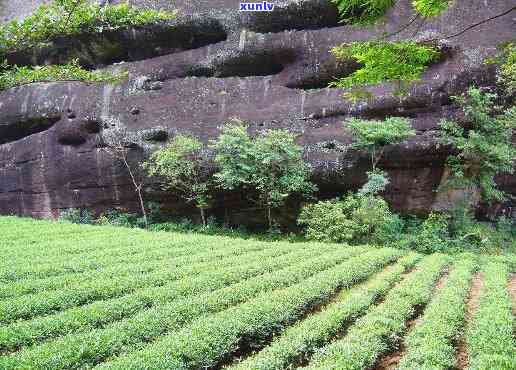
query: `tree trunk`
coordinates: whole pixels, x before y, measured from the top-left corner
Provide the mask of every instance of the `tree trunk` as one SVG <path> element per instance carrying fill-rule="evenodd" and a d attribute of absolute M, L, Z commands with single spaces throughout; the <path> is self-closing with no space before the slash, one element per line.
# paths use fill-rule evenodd
<path fill-rule="evenodd" d="M 208 226 L 206 224 L 205 212 L 204 208 L 200 207 L 201 218 L 202 220 L 203 227 L 204 227 Z"/>
<path fill-rule="evenodd" d="M 136 191 L 138 195 L 139 200 L 142 213 L 144 220 L 145 226 L 147 229 L 148 225 L 148 220 L 146 211 L 145 207 L 141 190 L 142 186 L 142 184 L 139 185 L 136 180 L 134 176 L 130 166 L 126 159 L 125 155 L 122 155 L 122 158 L 125 165 L 128 170 L 129 173 L 134 186 Z"/>
<path fill-rule="evenodd" d="M 269 206 L 267 206 L 267 213 L 269 228 L 269 230 L 272 230 L 272 222 L 271 207 Z"/>

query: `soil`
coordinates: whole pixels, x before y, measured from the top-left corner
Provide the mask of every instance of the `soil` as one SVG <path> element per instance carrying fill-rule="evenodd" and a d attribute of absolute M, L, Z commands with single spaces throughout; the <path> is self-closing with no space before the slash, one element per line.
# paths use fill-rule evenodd
<path fill-rule="evenodd" d="M 465 322 L 464 327 L 466 329 L 468 325 L 478 308 L 480 296 L 483 288 L 483 277 L 481 273 L 477 273 L 473 278 L 469 297 L 466 306 Z M 465 338 L 463 333 L 460 339 L 458 344 L 457 355 L 457 369 L 467 369 L 469 366 L 469 358 L 467 350 L 467 346 Z"/>

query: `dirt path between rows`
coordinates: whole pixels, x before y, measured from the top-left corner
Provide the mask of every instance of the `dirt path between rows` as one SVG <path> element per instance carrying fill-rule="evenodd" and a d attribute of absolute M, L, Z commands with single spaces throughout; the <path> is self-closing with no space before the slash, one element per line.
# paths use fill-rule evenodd
<path fill-rule="evenodd" d="M 375 370 L 391 370 L 395 369 L 406 352 L 406 346 L 404 340 L 402 340 L 398 349 L 394 352 L 387 354 L 379 359 L 376 364 L 373 368 Z M 415 312 L 413 318 L 406 322 L 406 327 L 405 336 L 410 333 L 413 328 L 421 322 L 421 317 L 423 313 L 423 307 L 419 307 Z M 434 294 L 440 290 L 444 285 L 446 281 L 449 274 L 449 269 L 445 270 L 440 278 L 436 284 L 434 290 Z"/>
<path fill-rule="evenodd" d="M 473 316 L 478 309 L 480 297 L 482 292 L 484 283 L 483 276 L 481 273 L 477 273 L 472 280 L 470 292 L 466 305 L 465 321 L 464 322 L 463 332 L 457 346 L 457 369 L 467 369 L 469 366 L 469 357 L 467 349 L 467 345 L 465 336 L 465 332 Z"/>
<path fill-rule="evenodd" d="M 508 285 L 508 289 L 512 302 L 512 310 L 513 316 L 516 316 L 516 273 L 514 273 L 510 275 L 510 277 Z"/>

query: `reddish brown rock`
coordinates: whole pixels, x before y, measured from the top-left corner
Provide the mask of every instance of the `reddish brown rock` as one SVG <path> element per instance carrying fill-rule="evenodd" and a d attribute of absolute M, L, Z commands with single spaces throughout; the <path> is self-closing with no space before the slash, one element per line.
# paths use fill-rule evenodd
<path fill-rule="evenodd" d="M 84 207 L 100 211 L 112 207 L 136 208 L 136 198 L 125 169 L 114 161 L 102 148 L 100 135 L 115 126 L 123 126 L 134 132 L 134 141 L 138 146 L 131 155 L 134 162 L 178 133 L 191 133 L 206 141 L 215 138 L 222 123 L 233 116 L 249 122 L 252 133 L 269 128 L 287 128 L 298 135 L 323 196 L 334 196 L 359 187 L 364 181 L 368 163 L 364 154 L 346 150 L 350 140 L 341 123 L 352 116 L 380 119 L 393 115 L 409 117 L 418 134 L 415 139 L 387 150 L 381 164 L 389 173 L 392 180 L 386 195 L 392 206 L 399 211 L 426 213 L 435 205 L 436 189 L 442 178 L 447 149 L 435 145 L 437 123 L 443 118 L 455 118 L 459 112 L 451 103 L 450 96 L 464 92 L 471 83 L 486 88 L 495 88 L 495 66 L 482 64 L 483 57 L 495 54 L 498 43 L 514 38 L 514 15 L 510 14 L 446 42 L 445 58 L 426 72 L 421 81 L 412 85 L 403 98 L 393 97 L 393 86 L 386 84 L 370 88 L 374 96 L 372 100 L 355 104 L 342 98 L 343 90 L 323 88 L 334 76 L 349 73 L 358 67 L 353 63 L 337 63 L 328 50 L 339 43 L 366 39 L 397 30 L 413 16 L 408 1 L 399 1 L 379 26 L 366 28 L 338 25 L 334 7 L 322 0 L 279 2 L 274 14 L 239 14 L 237 1 L 180 1 L 174 2 L 183 14 L 177 22 L 193 22 L 196 34 L 206 34 L 216 26 L 224 40 L 213 38 L 202 44 L 183 42 L 180 47 L 155 45 L 163 40 L 158 35 L 155 44 L 127 44 L 127 32 L 120 37 L 111 35 L 110 42 L 126 46 L 126 50 L 107 59 L 90 55 L 89 64 L 95 65 L 132 60 L 109 68 L 129 70 L 129 81 L 116 86 L 72 82 L 32 84 L 0 92 L 0 213 L 50 217 L 69 207 Z M 412 38 L 417 29 L 417 38 L 441 36 L 452 33 L 509 7 L 509 1 L 472 0 L 467 2 L 456 1 L 445 15 L 437 19 L 414 25 L 398 35 L 394 39 Z M 218 215 L 231 214 L 238 220 L 259 216 L 238 194 L 220 194 L 214 210 Z M 147 198 L 161 201 L 183 212 L 190 212 L 174 196 L 160 191 L 157 183 L 146 187 Z M 500 185 L 509 192 L 516 193 L 515 176 L 500 177 Z M 514 204 L 506 204 L 487 210 L 492 213 L 514 212 Z M 143 35 L 152 39 L 152 32 L 146 30 Z M 68 50 L 57 55 L 66 57 Z M 133 2 L 146 5 L 144 0 Z"/>

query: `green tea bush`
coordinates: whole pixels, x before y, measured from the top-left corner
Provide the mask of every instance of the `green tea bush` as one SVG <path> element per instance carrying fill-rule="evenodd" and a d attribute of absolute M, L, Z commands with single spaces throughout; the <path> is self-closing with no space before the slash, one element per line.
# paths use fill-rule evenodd
<path fill-rule="evenodd" d="M 174 301 L 164 305 L 158 305 L 147 310 L 143 310 L 128 319 L 117 322 L 110 326 L 93 330 L 88 332 L 64 336 L 26 349 L 8 357 L 0 357 L 0 368 L 8 369 L 17 366 L 33 367 L 37 364 L 42 367 L 51 367 L 55 369 L 64 369 L 89 364 L 96 364 L 102 360 L 138 347 L 142 341 L 151 341 L 168 332 L 174 332 L 204 315 L 216 313 L 261 295 L 269 296 L 271 291 L 299 283 L 312 276 L 339 264 L 351 267 L 357 265 L 356 259 L 367 259 L 372 263 L 381 264 L 380 258 L 375 259 L 371 252 L 365 253 L 370 248 L 357 248 L 355 249 L 342 249 L 326 254 L 313 250 L 313 257 L 298 258 L 294 265 L 280 269 L 276 268 L 272 271 L 209 293 Z M 388 253 L 395 254 L 392 250 L 377 251 L 384 255 Z M 56 347 L 63 355 L 56 357 Z M 360 257 L 349 259 L 360 253 Z"/>
<path fill-rule="evenodd" d="M 29 67 L 8 66 L 4 63 L 4 69 L 0 69 L 0 90 L 8 89 L 13 87 L 31 83 L 40 82 L 69 81 L 96 82 L 107 82 L 114 83 L 119 82 L 127 78 L 127 73 L 122 73 L 116 74 L 106 71 L 89 71 L 81 67 L 77 60 L 65 65 L 57 65 Z"/>
<path fill-rule="evenodd" d="M 474 261 L 467 258 L 454 263 L 451 272 L 442 288 L 436 294 L 424 312 L 418 323 L 412 331 L 408 333 L 404 340 L 408 352 L 402 358 L 398 370 L 408 370 L 429 369 L 442 370 L 454 368 L 456 364 L 456 352 L 455 341 L 464 325 L 466 306 L 470 283 L 477 265 Z"/>
<path fill-rule="evenodd" d="M 513 335 L 513 321 L 511 299 L 507 290 L 508 276 L 508 268 L 504 264 L 490 263 L 481 269 L 484 275 L 484 287 L 479 302 L 479 306 L 465 334 L 469 355 L 470 369 L 474 370 L 493 369 L 508 370 L 516 368 L 516 359 L 514 355 L 516 348 Z"/>
<path fill-rule="evenodd" d="M 435 254 L 424 259 L 416 266 L 416 270 L 410 274 L 391 290 L 380 305 L 374 307 L 348 329 L 346 336 L 333 342 L 322 348 L 317 352 L 306 369 L 338 369 L 355 370 L 371 368 L 383 353 L 394 347 L 405 329 L 407 320 L 412 316 L 416 307 L 424 305 L 431 299 L 433 289 L 449 259 L 443 255 Z"/>
<path fill-rule="evenodd" d="M 176 14 L 162 11 L 137 9 L 125 3 L 114 5 L 101 6 L 97 4 L 92 4 L 84 0 L 55 0 L 49 4 L 41 5 L 34 14 L 20 21 L 14 20 L 0 27 L 0 55 L 9 52 L 17 51 L 37 46 L 54 38 L 62 36 L 71 36 L 83 33 L 95 33 L 132 26 L 138 26 L 173 19 Z"/>
<path fill-rule="evenodd" d="M 402 279 L 404 272 L 414 266 L 422 256 L 415 254 L 409 254 L 401 259 L 394 265 L 388 267 L 366 282 L 353 288 L 344 290 L 336 297 L 332 303 L 319 312 L 309 316 L 291 327 L 287 328 L 281 335 L 274 338 L 273 342 L 262 351 L 231 367 L 232 370 L 246 370 L 250 369 L 263 370 L 273 370 L 289 368 L 307 359 L 318 349 L 322 347 L 340 333 L 343 327 L 350 324 L 358 317 L 363 315 L 379 298 L 384 296 L 393 285 Z"/>
<path fill-rule="evenodd" d="M 342 288 L 349 287 L 373 274 L 401 256 L 397 251 L 385 249 L 361 255 L 311 277 L 298 284 L 257 296 L 253 299 L 224 311 L 196 321 L 177 332 L 165 336 L 144 348 L 101 365 L 98 369 L 125 369 L 129 366 L 157 369 L 191 369 L 208 368 L 216 365 L 236 348 L 243 339 L 252 345 L 270 335 L 283 326 L 294 322 L 303 316 L 312 307 L 324 302 L 333 294 Z"/>
<path fill-rule="evenodd" d="M 428 65 L 438 60 L 440 53 L 435 47 L 428 45 L 420 45 L 415 42 L 409 41 L 391 42 L 368 41 L 364 42 L 355 42 L 334 47 L 331 51 L 337 60 L 347 60 L 352 59 L 357 61 L 362 67 L 348 76 L 339 78 L 329 84 L 332 87 L 345 88 L 350 88 L 376 84 L 388 81 L 394 81 L 400 83 L 412 82 L 419 79 L 422 73 L 426 70 Z"/>

